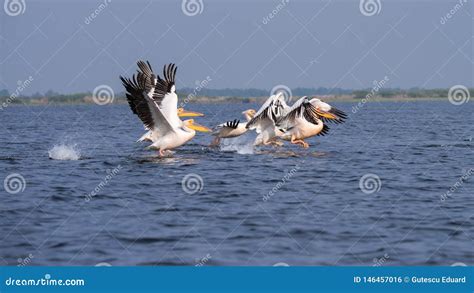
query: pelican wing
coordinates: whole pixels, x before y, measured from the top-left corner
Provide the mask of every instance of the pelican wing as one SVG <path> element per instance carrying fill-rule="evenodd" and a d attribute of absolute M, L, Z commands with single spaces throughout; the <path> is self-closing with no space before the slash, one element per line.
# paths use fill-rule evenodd
<path fill-rule="evenodd" d="M 236 119 L 233 119 L 235 120 L 225 122 L 218 125 L 213 129 L 213 134 L 216 134 L 223 130 L 226 131 L 230 131 L 237 128 L 239 126 L 240 120 Z"/>
<path fill-rule="evenodd" d="M 168 120 L 163 114 L 154 100 L 150 99 L 148 93 L 155 88 L 150 84 L 151 80 L 140 74 L 135 74 L 131 79 L 120 76 L 120 78 L 126 90 L 126 97 L 132 112 L 138 116 L 148 130 L 152 130 L 159 129 L 161 133 L 169 132 L 174 130 Z"/>
<path fill-rule="evenodd" d="M 323 130 L 322 128 L 321 132 L 318 133 L 317 136 L 326 136 L 324 135 L 328 134 L 329 131 L 329 127 L 327 125 L 323 123 Z"/>
<path fill-rule="evenodd" d="M 137 74 L 138 76 L 143 75 L 143 79 L 151 82 L 153 86 L 153 91 L 149 92 L 147 91 L 149 97 L 154 100 L 156 104 L 165 116 L 172 126 L 177 127 L 181 126 L 181 121 L 178 116 L 178 112 L 177 108 L 178 98 L 175 89 L 175 79 L 177 68 L 176 64 L 169 64 L 164 66 L 163 71 L 163 79 L 159 75 L 155 75 L 148 61 L 138 61 L 137 63 L 139 70 Z"/>
<path fill-rule="evenodd" d="M 344 112 L 320 100 L 316 98 L 311 99 L 311 104 L 320 109 L 326 112 L 333 114 L 335 117 L 333 118 L 321 117 L 322 122 L 329 122 L 327 121 L 338 123 L 336 124 L 345 122 L 345 119 L 347 119 L 347 114 Z"/>
<path fill-rule="evenodd" d="M 316 106 L 312 105 L 307 97 L 303 97 L 298 100 L 294 105 L 287 110 L 287 115 L 280 117 L 277 121 L 277 125 L 287 124 L 294 124 L 297 118 L 303 118 L 309 122 L 313 124 L 318 124 L 318 119 L 320 118 L 317 112 Z"/>
<path fill-rule="evenodd" d="M 225 127 L 233 129 L 236 129 L 238 126 L 240 122 L 240 120 L 236 119 L 232 121 L 227 121 L 224 126 Z"/>
<path fill-rule="evenodd" d="M 261 123 L 266 124 L 272 123 L 274 124 L 277 119 L 282 113 L 281 109 L 286 103 L 282 102 L 282 96 L 279 92 L 279 94 L 273 95 L 269 97 L 257 112 L 251 120 L 247 123 L 246 128 L 251 129 L 258 128 L 257 125 Z"/>

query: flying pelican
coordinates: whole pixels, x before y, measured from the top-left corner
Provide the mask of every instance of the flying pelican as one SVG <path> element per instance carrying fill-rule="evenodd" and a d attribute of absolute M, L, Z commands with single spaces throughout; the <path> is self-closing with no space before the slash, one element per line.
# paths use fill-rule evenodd
<path fill-rule="evenodd" d="M 218 125 L 213 130 L 212 134 L 215 138 L 211 144 L 211 146 L 215 146 L 219 145 L 221 138 L 230 138 L 239 136 L 247 132 L 248 128 L 246 128 L 247 123 L 253 118 L 256 112 L 253 108 L 242 112 L 247 121 L 247 122 L 239 122 L 241 121 L 236 119 L 235 120 L 226 122 Z"/>
<path fill-rule="evenodd" d="M 188 111 L 181 107 L 182 108 L 178 108 L 178 117 L 199 117 L 204 116 L 204 114 L 197 112 L 192 111 Z M 152 142 L 152 132 L 145 127 L 145 130 L 148 130 L 148 131 L 137 140 L 137 142 L 146 142 L 144 141 Z"/>
<path fill-rule="evenodd" d="M 176 148 L 186 143 L 194 137 L 196 131 L 209 132 L 208 128 L 195 123 L 193 119 L 183 121 L 178 117 L 177 100 L 177 96 L 175 90 L 175 78 L 177 67 L 173 64 L 165 65 L 163 69 L 163 80 L 159 75 L 155 75 L 149 62 L 137 61 L 139 69 L 136 74 L 130 79 L 121 76 L 120 78 L 126 90 L 126 96 L 130 107 L 133 113 L 137 115 L 142 121 L 144 125 L 151 133 L 149 138 L 153 143 L 147 148 L 159 150 L 159 156 L 164 156 L 166 151 Z"/>
<path fill-rule="evenodd" d="M 332 121 L 336 123 L 343 123 L 347 117 L 344 112 L 316 98 L 306 97 L 307 96 L 301 98 L 290 108 L 286 110 L 286 114 L 278 118 L 276 125 L 282 133 L 278 136 L 284 140 L 290 141 L 293 144 L 298 144 L 305 148 L 309 148 L 309 144 L 303 140 L 316 135 L 323 136 L 328 133 L 329 128 L 325 122 Z"/>
<path fill-rule="evenodd" d="M 276 126 L 276 122 L 278 118 L 286 114 L 286 112 L 289 108 L 284 99 L 283 95 L 279 92 L 278 94 L 270 96 L 257 112 L 251 120 L 247 123 L 246 128 L 251 129 L 255 129 L 258 135 L 255 141 L 254 145 L 276 145 L 280 146 L 283 144 L 277 140 L 279 135 L 281 134 L 280 131 Z"/>

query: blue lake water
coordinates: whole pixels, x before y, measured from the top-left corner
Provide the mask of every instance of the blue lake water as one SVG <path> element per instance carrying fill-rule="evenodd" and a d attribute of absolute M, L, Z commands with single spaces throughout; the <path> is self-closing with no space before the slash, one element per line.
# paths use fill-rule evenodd
<path fill-rule="evenodd" d="M 1 112 L 0 180 L 4 181 L 0 199 L 0 265 L 94 265 L 102 263 L 118 265 L 446 265 L 457 263 L 474 264 L 474 187 L 470 169 L 474 167 L 474 106 L 472 102 L 457 106 L 441 102 L 370 102 L 352 114 L 355 103 L 334 103 L 349 114 L 347 123 L 331 126 L 329 135 L 309 139 L 310 149 L 305 149 L 285 143 L 284 147 L 251 148 L 253 133 L 225 142 L 221 149 L 210 149 L 211 135 L 200 133 L 189 143 L 176 151 L 173 158 L 159 159 L 156 152 L 144 150 L 146 144 L 134 142 L 144 133 L 142 124 L 126 105 L 98 106 L 9 106 Z M 195 119 L 208 126 L 240 117 L 243 110 L 259 107 L 253 104 L 203 105 L 190 104 L 187 108 L 205 113 L 206 117 Z"/>

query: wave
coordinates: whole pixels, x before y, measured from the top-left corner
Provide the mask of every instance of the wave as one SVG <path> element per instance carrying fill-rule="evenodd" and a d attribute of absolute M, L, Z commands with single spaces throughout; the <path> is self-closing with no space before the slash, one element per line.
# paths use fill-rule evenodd
<path fill-rule="evenodd" d="M 221 142 L 220 146 L 220 150 L 224 152 L 235 152 L 239 154 L 254 154 L 254 149 L 253 142 L 251 139 L 250 141 L 244 137 L 235 137 L 237 138 L 222 139 Z"/>
<path fill-rule="evenodd" d="M 80 152 L 75 144 L 73 145 L 62 144 L 58 145 L 53 146 L 53 148 L 48 151 L 49 157 L 50 159 L 57 160 L 79 160 L 81 156 Z"/>

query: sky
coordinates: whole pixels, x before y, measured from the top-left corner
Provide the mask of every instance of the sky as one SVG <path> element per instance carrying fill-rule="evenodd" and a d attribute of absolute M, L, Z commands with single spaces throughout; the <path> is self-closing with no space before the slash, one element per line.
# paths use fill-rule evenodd
<path fill-rule="evenodd" d="M 12 93 L 25 79 L 33 80 L 23 90 L 22 94 L 43 93 L 51 89 L 60 93 L 91 92 L 100 85 L 106 85 L 117 91 L 123 91 L 118 75 L 131 75 L 136 69 L 136 61 L 142 59 L 149 60 L 157 73 L 165 63 L 178 64 L 177 87 L 194 88 L 205 80 L 207 88 L 249 88 L 270 89 L 281 84 L 290 88 L 303 87 L 320 87 L 353 89 L 372 88 L 377 81 L 387 80 L 385 88 L 448 88 L 459 84 L 470 87 L 474 86 L 473 15 L 473 0 L 444 1 L 350 0 L 301 1 L 295 0 L 261 1 L 213 1 L 207 0 L 145 1 L 103 0 L 94 1 L 4 0 L 4 4 L 0 14 L 0 89 L 6 88 Z"/>

